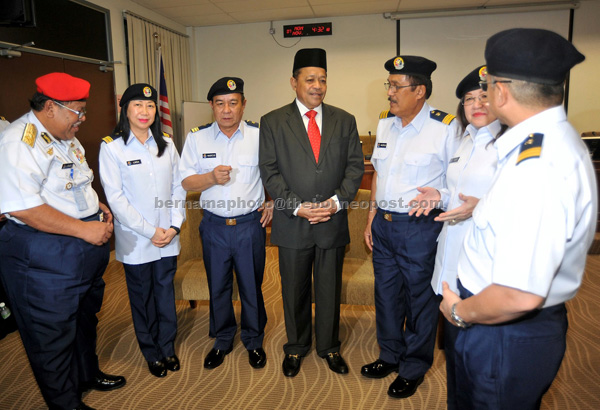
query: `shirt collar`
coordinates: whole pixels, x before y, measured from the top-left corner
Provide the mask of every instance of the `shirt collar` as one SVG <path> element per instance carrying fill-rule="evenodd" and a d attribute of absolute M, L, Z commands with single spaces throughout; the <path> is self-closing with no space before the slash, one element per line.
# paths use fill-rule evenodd
<path fill-rule="evenodd" d="M 509 129 L 497 140 L 496 145 L 498 152 L 498 156 L 499 160 L 504 159 L 532 133 L 539 131 L 545 125 L 562 121 L 566 121 L 566 115 L 563 106 L 559 105 L 545 110 L 525 120 Z"/>
<path fill-rule="evenodd" d="M 297 99 L 295 100 L 301 116 L 302 117 L 310 110 Z M 322 115 L 322 104 L 320 104 L 320 105 L 314 108 L 312 109 L 317 112 L 317 115 Z"/>
<path fill-rule="evenodd" d="M 410 123 L 406 125 L 406 127 L 411 126 L 419 133 L 423 127 L 427 118 L 429 117 L 429 112 L 431 111 L 431 107 L 425 102 L 419 113 L 413 119 Z M 402 130 L 402 119 L 398 117 L 395 117 L 394 121 L 397 128 Z"/>
<path fill-rule="evenodd" d="M 468 135 L 475 141 L 481 141 L 487 143 L 492 140 L 495 139 L 501 128 L 500 120 L 496 120 L 486 126 L 476 129 L 472 124 L 468 124 L 463 135 L 464 138 Z"/>
<path fill-rule="evenodd" d="M 241 120 L 237 130 L 234 132 L 231 138 L 227 137 L 220 129 L 218 124 L 215 120 L 213 123 L 213 138 L 216 140 L 220 137 L 230 140 L 237 138 L 243 139 L 244 134 L 243 129 L 245 124 L 245 120 Z"/>
<path fill-rule="evenodd" d="M 129 137 L 125 145 L 129 145 L 135 140 L 142 145 L 131 130 L 129 136 Z M 148 143 L 155 142 L 153 135 L 150 129 L 148 129 L 148 138 L 146 142 Z"/>

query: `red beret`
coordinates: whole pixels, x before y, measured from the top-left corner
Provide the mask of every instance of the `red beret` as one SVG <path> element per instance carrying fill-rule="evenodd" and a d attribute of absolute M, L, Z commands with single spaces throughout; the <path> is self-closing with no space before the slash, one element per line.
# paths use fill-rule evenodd
<path fill-rule="evenodd" d="M 74 101 L 86 99 L 89 97 L 90 82 L 70 75 L 65 73 L 56 72 L 54 73 L 47 74 L 36 79 L 37 91 L 42 94 L 53 99 L 61 101 Z"/>

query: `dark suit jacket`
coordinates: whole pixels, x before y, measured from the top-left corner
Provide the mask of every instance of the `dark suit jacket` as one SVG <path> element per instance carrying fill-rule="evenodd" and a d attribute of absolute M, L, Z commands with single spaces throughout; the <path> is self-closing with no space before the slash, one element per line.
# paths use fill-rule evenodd
<path fill-rule="evenodd" d="M 346 245 L 350 241 L 348 229 L 346 206 L 355 196 L 360 185 L 364 169 L 364 162 L 355 120 L 353 116 L 338 108 L 323 104 L 322 133 L 319 163 L 316 163 L 306 130 L 295 101 L 288 105 L 273 111 L 262 117 L 260 127 L 259 165 L 262 181 L 271 197 L 276 201 L 272 225 L 271 242 L 276 245 L 296 249 L 305 249 L 316 245 L 324 250 Z M 333 196 L 337 195 L 343 210 L 333 215 L 329 221 L 312 225 L 304 218 L 294 216 L 293 212 L 301 202 L 322 202 Z"/>

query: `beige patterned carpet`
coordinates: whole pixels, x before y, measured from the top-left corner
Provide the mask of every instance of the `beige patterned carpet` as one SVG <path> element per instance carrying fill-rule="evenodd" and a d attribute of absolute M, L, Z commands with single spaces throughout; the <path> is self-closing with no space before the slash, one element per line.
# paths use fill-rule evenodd
<path fill-rule="evenodd" d="M 90 392 L 83 397 L 87 405 L 100 409 L 385 409 L 392 408 L 415 409 L 445 409 L 445 361 L 442 351 L 436 350 L 434 364 L 417 393 L 409 399 L 395 400 L 387 397 L 387 387 L 395 379 L 395 373 L 382 380 L 363 379 L 360 375 L 360 366 L 378 357 L 375 329 L 374 307 L 342 305 L 341 318 L 342 353 L 350 366 L 350 374 L 342 376 L 332 373 L 312 349 L 304 360 L 299 375 L 292 379 L 285 378 L 281 373 L 282 347 L 286 340 L 281 301 L 276 247 L 268 249 L 264 290 L 268 319 L 264 347 L 269 358 L 265 369 L 255 370 L 249 366 L 246 351 L 237 336 L 233 352 L 227 356 L 223 365 L 215 370 L 203 369 L 203 360 L 214 342 L 208 338 L 208 303 L 202 301 L 194 311 L 184 302 L 177 302 L 179 328 L 176 350 L 182 362 L 182 370 L 160 380 L 150 375 L 135 339 L 123 273 L 118 264 L 113 263 L 105 275 L 106 293 L 100 317 L 98 346 L 101 368 L 108 373 L 126 375 L 128 384 L 123 388 L 112 392 Z M 585 281 L 577 297 L 568 304 L 570 325 L 566 355 L 558 376 L 543 402 L 542 409 L 600 409 L 600 256 L 589 256 Z M 44 409 L 45 405 L 34 380 L 18 335 L 17 331 L 0 341 L 0 409 Z M 236 311 L 239 319 L 240 305 L 235 301 Z"/>

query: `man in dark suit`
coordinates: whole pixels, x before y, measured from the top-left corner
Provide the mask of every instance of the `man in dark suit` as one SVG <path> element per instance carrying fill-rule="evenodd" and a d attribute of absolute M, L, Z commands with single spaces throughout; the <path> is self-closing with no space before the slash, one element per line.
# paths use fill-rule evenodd
<path fill-rule="evenodd" d="M 358 190 L 364 170 L 363 157 L 354 117 L 343 110 L 322 103 L 327 89 L 326 54 L 323 49 L 301 49 L 295 55 L 291 85 L 297 96 L 295 101 L 266 115 L 261 119 L 260 134 L 259 165 L 263 182 L 275 203 L 272 228 L 271 242 L 279 246 L 279 261 L 286 328 L 288 341 L 284 346 L 283 372 L 285 376 L 294 377 L 299 371 L 302 357 L 308 353 L 311 343 L 311 272 L 314 276 L 316 349 L 319 356 L 326 359 L 331 371 L 343 374 L 348 372 L 348 367 L 340 354 L 339 325 L 341 282 L 345 245 L 349 243 L 349 237 L 346 207 Z"/>

